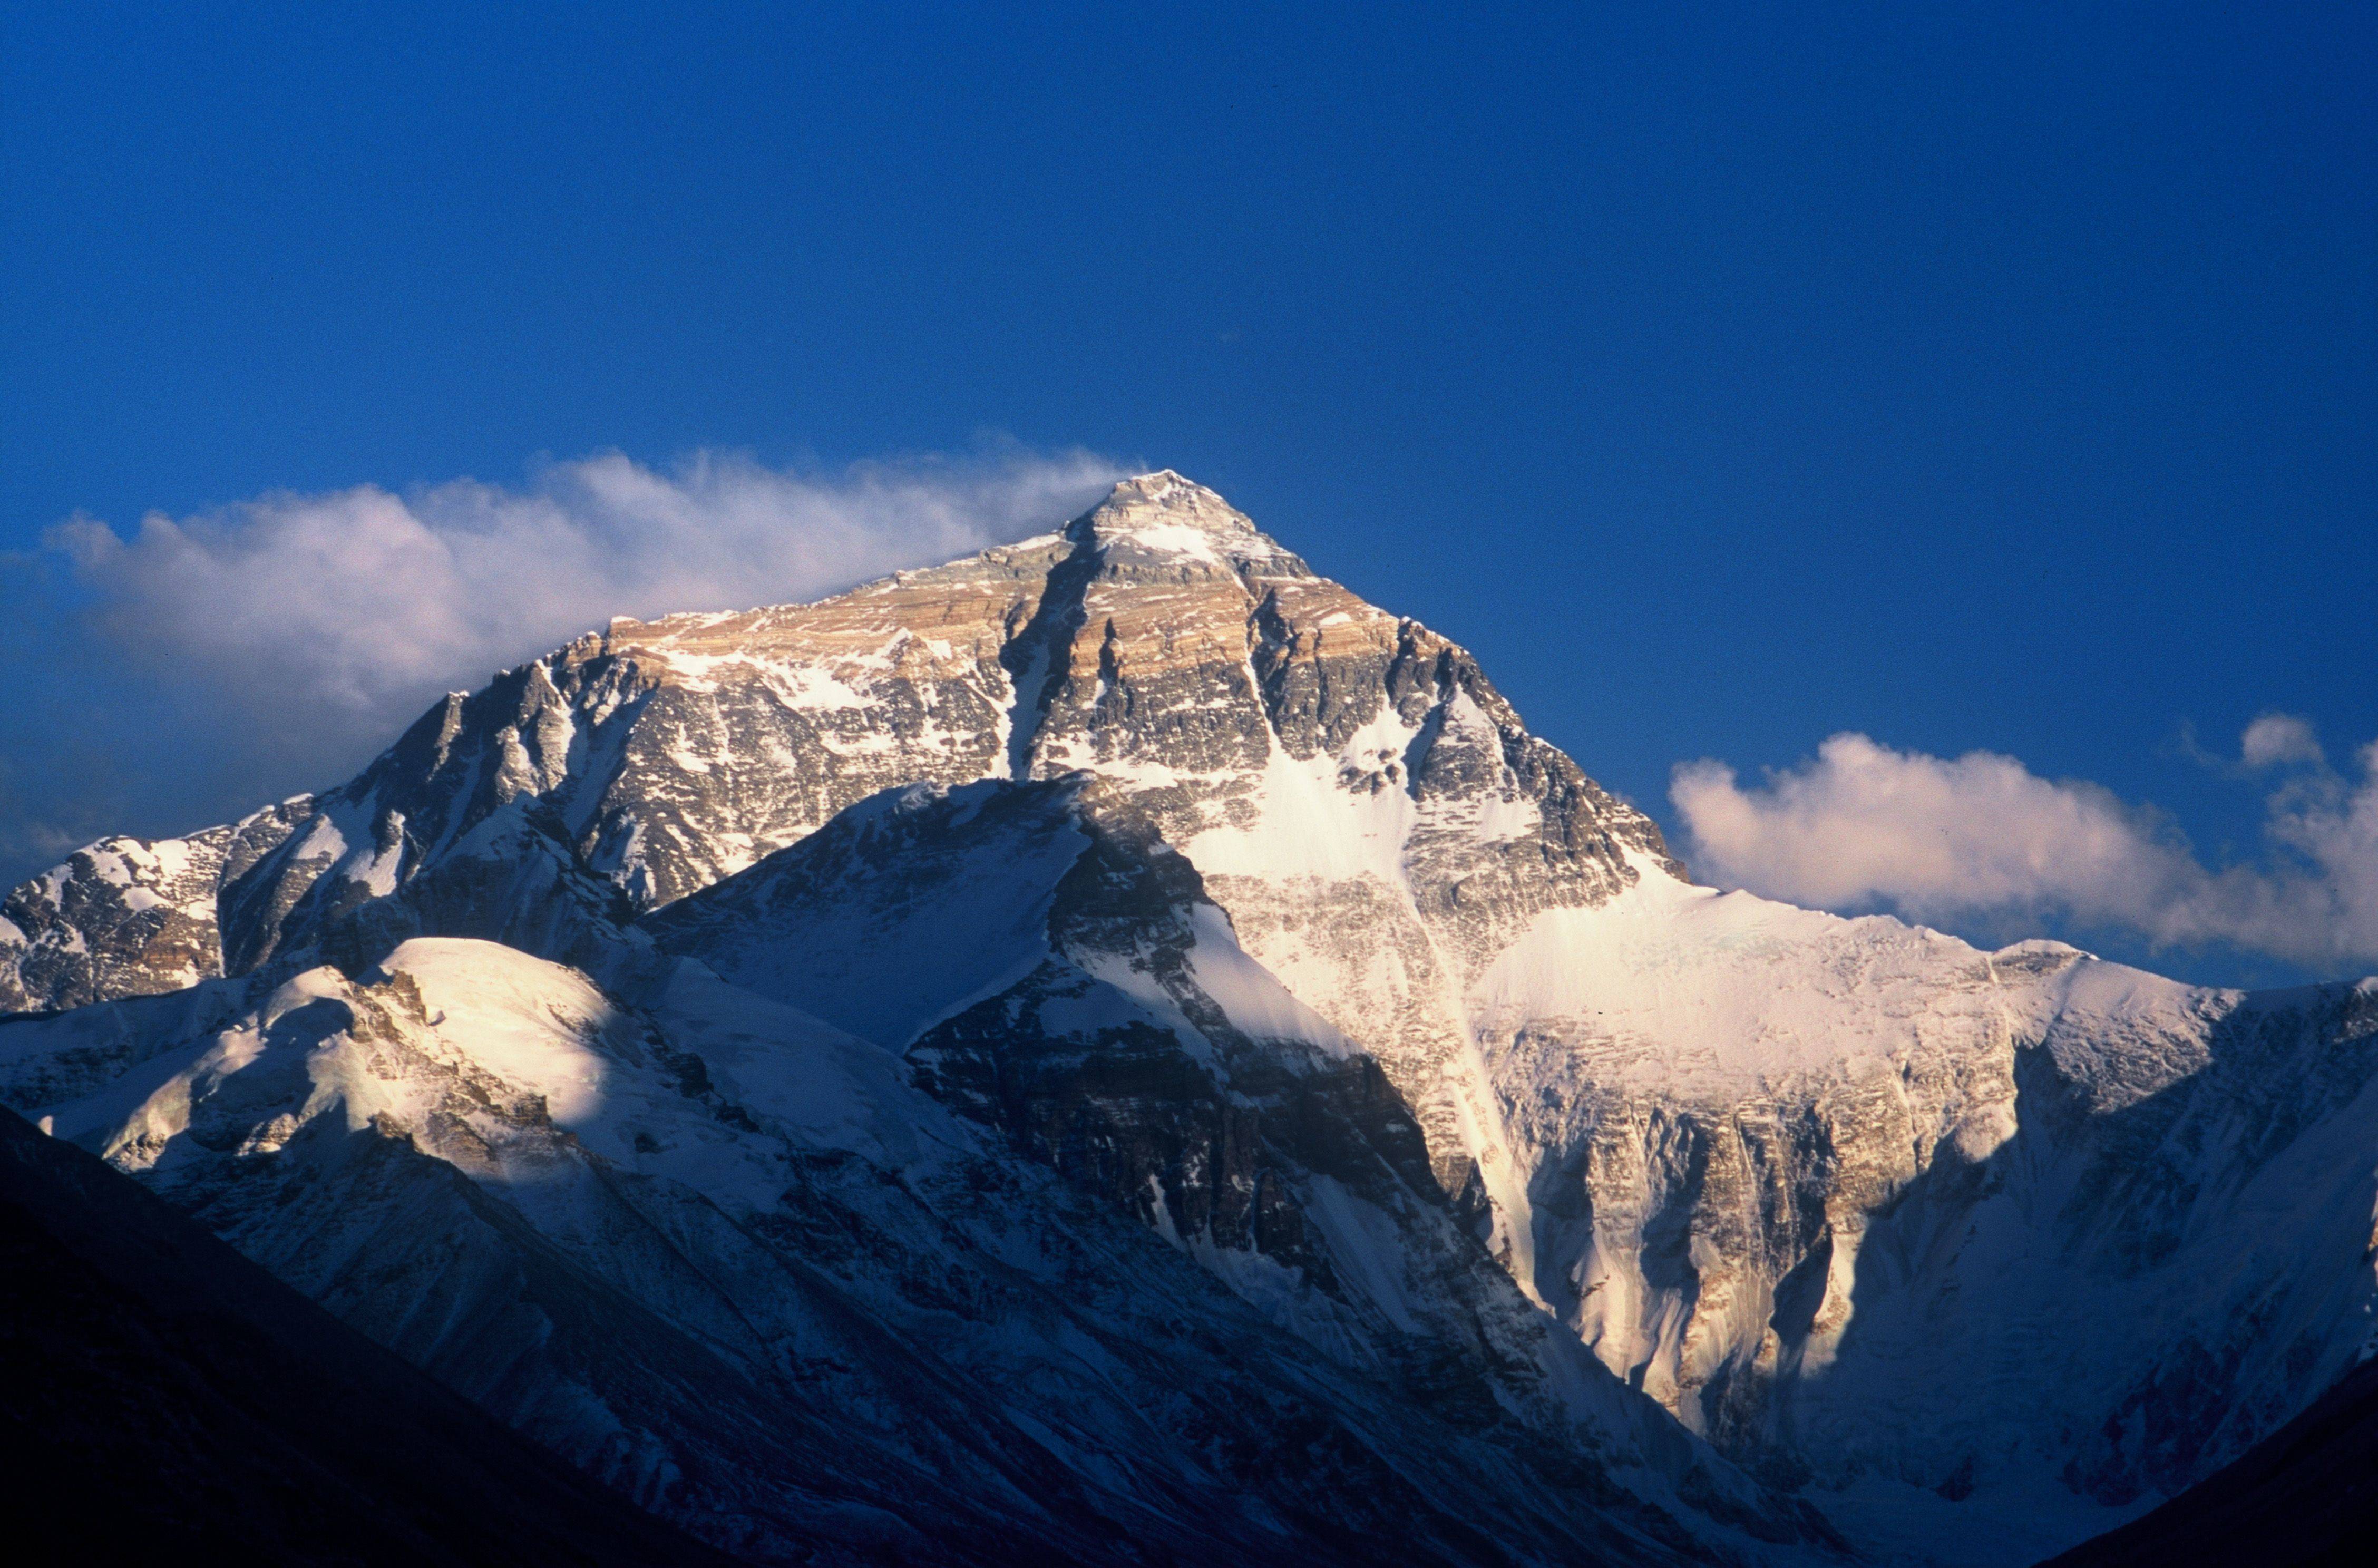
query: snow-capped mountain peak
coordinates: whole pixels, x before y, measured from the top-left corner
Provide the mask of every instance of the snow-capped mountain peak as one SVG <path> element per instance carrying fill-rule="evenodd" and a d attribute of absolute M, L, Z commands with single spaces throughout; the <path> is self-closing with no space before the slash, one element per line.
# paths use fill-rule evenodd
<path fill-rule="evenodd" d="M 1310 569 L 1217 493 L 1168 469 L 1135 476 L 1119 482 L 1107 499 L 1068 528 L 1065 537 L 1090 553 L 1109 572 L 1183 571 L 1309 577 Z"/>
<path fill-rule="evenodd" d="M 73 1009 L 0 1029 L 0 1092 L 134 1169 L 408 1354 L 516 1402 L 510 1417 L 732 1538 L 781 1536 L 811 1462 L 868 1551 L 892 1516 L 940 1541 L 991 1521 L 1063 1557 L 1116 1527 L 1202 1557 L 1317 1551 L 1293 1517 L 1450 1557 L 1466 1530 L 1515 1560 L 1855 1551 L 1879 1561 L 2010 1564 L 2047 1553 L 2199 1477 L 2297 1410 L 2362 1351 L 2373 1306 L 2378 987 L 2208 993 L 2039 942 L 1990 952 L 1889 919 L 1848 920 L 1690 886 L 1652 824 L 1529 730 L 1462 647 L 1319 576 L 1212 491 L 1166 469 L 1132 478 L 1062 530 L 804 604 L 619 622 L 435 707 L 354 781 L 172 845 L 98 845 L 0 904 L 0 1007 Z M 877 1414 L 860 1456 L 777 1454 L 756 1493 L 714 1468 L 737 1429 L 810 1431 L 816 1387 Z M 673 1386 L 606 1352 L 612 1313 L 635 1346 L 691 1369 Z M 1237 1460 L 1123 1435 L 1144 1407 Z M 1227 1343 L 1243 1369 L 1201 1391 L 1195 1343 Z M 1338 1435 L 1285 1457 L 1274 1437 L 1303 1421 Z M 410 1212 L 475 1236 L 461 1261 Z M 1064 1520 L 1028 1523 L 1013 1498 L 1047 1495 Z M 988 1491 L 934 1481 L 962 1454 Z"/>

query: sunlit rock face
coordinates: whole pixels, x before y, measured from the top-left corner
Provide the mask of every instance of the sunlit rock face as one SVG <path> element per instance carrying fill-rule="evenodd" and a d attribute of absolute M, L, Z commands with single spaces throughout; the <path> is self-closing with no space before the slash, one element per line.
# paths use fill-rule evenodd
<path fill-rule="evenodd" d="M 246 874 L 309 814 L 310 803 L 302 798 L 260 811 L 240 822 L 178 839 L 107 838 L 89 846 L 0 900 L 0 1012 L 52 1011 L 99 1000 L 174 991 L 223 973 L 218 904 L 223 886 Z"/>
<path fill-rule="evenodd" d="M 1990 952 L 1888 919 L 1846 920 L 1690 886 L 1650 822 L 1527 730 L 1460 647 L 1323 579 L 1208 489 L 1159 472 L 1054 533 L 809 605 L 616 623 L 434 708 L 352 783 L 183 841 L 99 844 L 11 897 L 0 933 L 0 1006 L 67 1013 L 0 1029 L 6 1093 L 193 1206 L 242 1246 L 545 1440 L 723 1541 L 780 1541 L 819 1508 L 927 1559 L 969 1529 L 1015 1530 L 1036 1486 L 1069 1498 L 1036 1541 L 1080 1556 L 1100 1529 L 1146 1530 L 1192 1554 L 1313 1550 L 1316 1527 L 1396 1531 L 1450 1559 L 1473 1537 L 1520 1561 L 1605 1552 L 2013 1564 L 2047 1554 L 2204 1475 L 2315 1396 L 2369 1341 L 2378 1185 L 2378 983 L 2255 995 L 2187 988 L 2042 942 Z M 727 1477 L 736 1421 L 800 1425 L 847 1402 L 882 1429 L 833 1463 L 787 1446 L 764 1484 Z M 724 1355 L 674 1395 L 616 1352 L 620 1334 Z M 944 1377 L 984 1380 L 999 1415 L 980 1453 L 945 1433 Z M 504 1043 L 548 1015 L 576 1030 L 574 1089 Z M 763 1324 L 847 1309 L 890 1324 L 887 1345 Z M 707 1284 L 611 1256 L 641 1226 L 666 1236 Z M 1137 1408 L 1181 1411 L 1195 1455 L 1129 1427 Z M 482 1240 L 457 1255 L 429 1238 L 467 1211 Z M 495 1011 L 436 1002 L 438 983 L 510 997 Z"/>
<path fill-rule="evenodd" d="M 1595 902 L 1632 881 L 1627 849 L 1665 860 L 1656 828 L 1526 730 L 1462 649 L 1321 579 L 1211 492 L 1166 472 L 1133 481 L 1061 534 L 877 585 L 817 606 L 625 625 L 565 654 L 561 687 L 605 694 L 650 681 L 618 764 L 573 825 L 589 862 L 649 906 L 668 902 L 801 837 L 852 802 L 893 785 L 1096 772 L 1193 861 L 1252 950 L 1333 1022 L 1365 1041 L 1417 1106 L 1447 1187 L 1467 1183 L 1459 985 L 1541 909 Z"/>
<path fill-rule="evenodd" d="M 674 900 L 806 836 L 844 808 L 890 787 L 1094 771 L 1118 787 L 1198 866 L 1251 948 L 1332 1021 L 1365 1042 L 1416 1106 L 1446 1187 L 1475 1185 L 1471 1123 L 1489 1114 L 1465 1051 L 1460 987 L 1541 909 L 1595 903 L 1632 881 L 1628 850 L 1668 866 L 1656 827 L 1526 730 L 1464 650 L 1315 574 L 1210 491 L 1165 472 L 1135 480 L 1060 533 L 871 585 L 816 605 L 623 622 L 433 709 L 354 782 L 290 810 L 306 819 L 263 862 L 226 870 L 215 898 L 188 900 L 187 940 L 202 961 L 117 964 L 104 983 L 40 993 L 43 1005 L 133 994 L 320 955 L 354 967 L 414 934 L 474 935 L 581 961 L 580 930 Z"/>

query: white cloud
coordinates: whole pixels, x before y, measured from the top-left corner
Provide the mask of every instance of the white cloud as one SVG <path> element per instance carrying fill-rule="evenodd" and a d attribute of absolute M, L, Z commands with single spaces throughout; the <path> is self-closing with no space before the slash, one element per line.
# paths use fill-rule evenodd
<path fill-rule="evenodd" d="M 2248 729 L 2241 753 L 2248 766 L 2302 765 L 2265 802 L 2272 852 L 2262 864 L 2208 869 L 2165 823 L 2091 783 L 2042 779 L 2014 758 L 1979 751 L 1952 759 L 1894 750 L 1855 732 L 1832 736 L 1810 762 L 1745 790 L 1731 768 L 1711 760 L 1678 766 L 1670 797 L 1685 821 L 1690 862 L 1705 875 L 1781 899 L 1834 909 L 1888 908 L 1935 923 L 2064 918 L 2082 927 L 2132 931 L 2160 946 L 2221 942 L 2324 971 L 2378 962 L 2378 743 L 2362 749 L 2357 784 L 2326 766 L 2309 723 L 2269 714 Z"/>
<path fill-rule="evenodd" d="M 2298 763 L 2317 765 L 2326 761 L 2312 725 L 2301 718 L 2276 712 L 2262 715 L 2249 724 L 2241 738 L 2241 762 L 2249 770 Z"/>
<path fill-rule="evenodd" d="M 126 533 L 82 517 L 52 530 L 45 551 L 0 557 L 0 889 L 102 832 L 178 833 L 348 776 L 446 689 L 482 685 L 493 670 L 543 652 L 613 617 L 807 600 L 898 569 L 936 562 L 1053 525 L 1094 502 L 1123 471 L 1087 452 L 1042 456 L 1008 449 L 967 458 L 871 464 L 832 475 L 775 470 L 746 459 L 708 455 L 660 471 L 614 454 L 548 465 L 515 488 L 460 480 L 401 495 L 372 486 L 320 494 L 275 493 L 195 516 L 150 515 Z"/>
<path fill-rule="evenodd" d="M 803 600 L 904 567 L 946 560 L 1051 525 L 1088 503 L 1120 475 L 1113 464 L 1077 452 L 1055 459 L 1013 455 L 977 462 L 864 465 L 832 478 L 784 473 L 739 458 L 703 456 L 665 474 L 614 454 L 546 466 L 524 490 L 459 480 L 402 497 L 373 486 L 317 495 L 275 494 L 180 521 L 152 513 L 128 539 L 88 518 L 60 525 L 50 537 L 99 601 L 91 620 L 110 642 L 156 669 L 198 680 L 225 699 L 345 729 L 392 730 L 438 689 L 479 684 L 489 673 L 621 614 L 644 615 Z"/>

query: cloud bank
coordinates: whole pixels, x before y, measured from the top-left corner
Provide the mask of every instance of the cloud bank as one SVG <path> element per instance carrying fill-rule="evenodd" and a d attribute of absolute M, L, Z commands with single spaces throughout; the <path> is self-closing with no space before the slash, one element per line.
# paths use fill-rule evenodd
<path fill-rule="evenodd" d="M 1706 760 L 1677 766 L 1669 793 L 1687 830 L 1689 858 L 1699 874 L 1784 900 L 1839 910 L 1889 909 L 1930 924 L 2058 922 L 2134 934 L 2157 947 L 2224 944 L 2339 975 L 2378 962 L 2378 742 L 2358 754 L 2358 782 L 2329 766 L 2309 722 L 2278 713 L 2256 719 L 2241 737 L 2240 766 L 2276 772 L 2265 802 L 2264 862 L 2208 869 L 2168 823 L 2091 783 L 2042 779 L 2012 757 L 1979 751 L 1952 759 L 1895 750 L 1856 732 L 1832 735 L 1811 761 L 1746 790 L 1726 765 Z"/>
<path fill-rule="evenodd" d="M 0 561 L 1 669 L 19 699 L 0 723 L 0 875 L 6 883 L 102 831 L 174 832 L 277 796 L 335 782 L 447 689 L 470 686 L 612 618 L 808 600 L 902 568 L 938 562 L 1051 526 L 1093 503 L 1123 470 L 1086 452 L 1045 456 L 1009 449 L 970 458 L 876 463 L 830 474 L 779 470 L 739 457 L 705 454 L 663 470 L 612 454 L 545 465 L 516 488 L 462 479 L 401 494 L 370 485 L 322 494 L 275 493 L 190 517 L 151 513 L 127 533 L 84 516 L 52 528 L 40 553 Z"/>

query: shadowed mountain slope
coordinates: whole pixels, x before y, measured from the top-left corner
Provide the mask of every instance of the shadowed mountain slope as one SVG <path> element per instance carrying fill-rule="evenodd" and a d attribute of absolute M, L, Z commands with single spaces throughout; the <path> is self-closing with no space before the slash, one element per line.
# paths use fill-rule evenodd
<path fill-rule="evenodd" d="M 2356 1369 L 2300 1415 L 2211 1478 L 2141 1518 L 2054 1559 L 2041 1568 L 2205 1568 L 2252 1562 L 2263 1568 L 2343 1568 L 2370 1562 L 2378 1553 L 2378 1360 Z"/>
<path fill-rule="evenodd" d="M 18 1561 L 94 1562 L 149 1558 L 282 1564 L 551 1564 L 587 1568 L 725 1568 L 725 1558 L 611 1494 L 345 1325 L 105 1163 L 0 1110 L 0 1465 L 17 1500 L 6 1530 Z"/>

